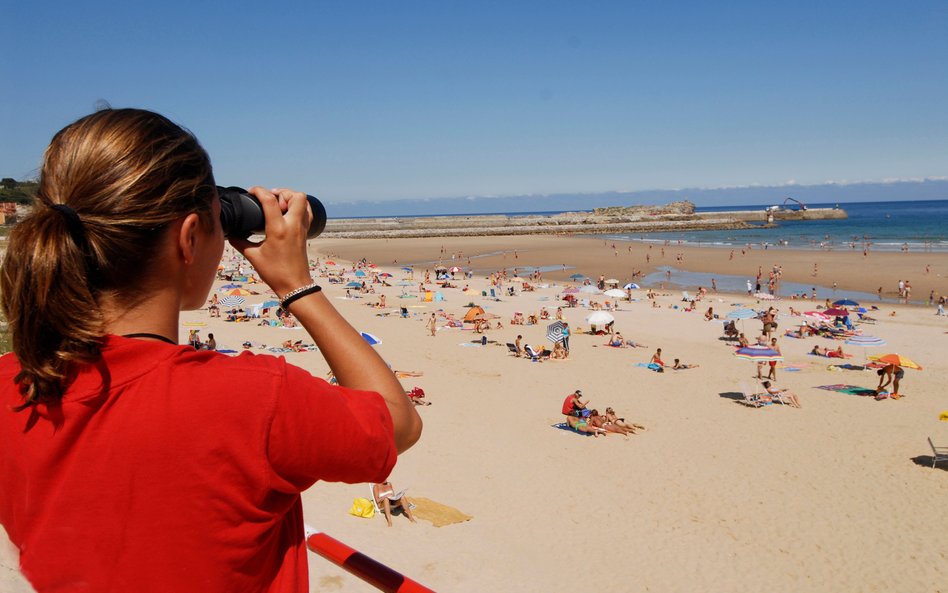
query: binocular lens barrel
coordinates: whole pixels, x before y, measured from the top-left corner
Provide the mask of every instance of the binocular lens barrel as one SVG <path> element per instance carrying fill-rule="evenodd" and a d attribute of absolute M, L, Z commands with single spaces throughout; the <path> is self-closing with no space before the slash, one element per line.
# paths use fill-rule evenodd
<path fill-rule="evenodd" d="M 265 234 L 265 218 L 260 201 L 242 188 L 233 186 L 229 187 L 216 186 L 221 204 L 221 221 L 225 237 L 246 238 L 253 234 Z M 327 219 L 326 211 L 322 203 L 314 196 L 306 195 L 313 215 L 311 224 L 307 234 L 308 238 L 313 238 L 317 236 L 324 230 Z"/>

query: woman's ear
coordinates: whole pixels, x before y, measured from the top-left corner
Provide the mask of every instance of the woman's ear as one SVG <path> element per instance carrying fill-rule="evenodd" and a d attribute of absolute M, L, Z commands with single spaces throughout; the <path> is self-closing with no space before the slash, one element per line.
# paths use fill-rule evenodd
<path fill-rule="evenodd" d="M 190 213 L 182 219 L 178 233 L 178 250 L 181 258 L 185 264 L 191 264 L 196 258 L 198 235 L 201 230 L 201 221 L 198 213 Z"/>

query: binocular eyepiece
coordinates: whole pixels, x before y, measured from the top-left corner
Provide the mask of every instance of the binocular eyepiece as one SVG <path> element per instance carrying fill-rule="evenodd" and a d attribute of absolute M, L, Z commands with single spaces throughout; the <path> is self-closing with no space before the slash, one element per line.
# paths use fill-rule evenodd
<path fill-rule="evenodd" d="M 226 187 L 217 186 L 221 207 L 221 221 L 225 237 L 246 238 L 253 234 L 265 234 L 265 217 L 259 200 L 240 187 Z M 324 230 L 327 219 L 326 211 L 322 203 L 315 197 L 311 195 L 306 195 L 313 215 L 307 238 L 313 238 L 317 236 Z"/>

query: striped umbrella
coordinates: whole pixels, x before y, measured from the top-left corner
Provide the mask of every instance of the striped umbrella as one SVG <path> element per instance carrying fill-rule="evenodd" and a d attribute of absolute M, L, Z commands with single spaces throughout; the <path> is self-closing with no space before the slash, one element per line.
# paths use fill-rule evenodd
<path fill-rule="evenodd" d="M 623 288 L 627 290 L 630 289 L 640 289 L 639 285 L 635 283 L 627 283 Z"/>
<path fill-rule="evenodd" d="M 558 320 L 547 327 L 546 338 L 551 342 L 556 343 L 564 340 L 563 331 L 565 328 L 563 321 Z"/>
<path fill-rule="evenodd" d="M 871 336 L 862 335 L 860 336 L 852 336 L 844 342 L 845 344 L 869 348 L 870 347 L 880 347 L 886 345 L 886 341 L 880 338 Z"/>
<path fill-rule="evenodd" d="M 592 285 L 583 285 L 579 290 L 579 292 L 587 294 L 601 294 L 601 291 L 596 287 Z"/>
<path fill-rule="evenodd" d="M 832 309 L 827 309 L 823 311 L 825 315 L 833 317 L 841 317 L 848 316 L 849 313 L 847 309 L 843 308 L 830 308 Z"/>
<path fill-rule="evenodd" d="M 748 346 L 740 348 L 735 351 L 735 357 L 746 360 L 757 362 L 784 361 L 782 355 L 775 350 L 764 346 Z"/>
<path fill-rule="evenodd" d="M 825 321 L 827 322 L 831 320 L 831 318 L 823 313 L 818 311 L 810 311 L 802 313 L 804 316 L 810 318 L 820 321 Z"/>
<path fill-rule="evenodd" d="M 219 304 L 224 307 L 237 307 L 241 305 L 245 302 L 245 298 L 241 296 L 226 296 L 220 299 Z"/>

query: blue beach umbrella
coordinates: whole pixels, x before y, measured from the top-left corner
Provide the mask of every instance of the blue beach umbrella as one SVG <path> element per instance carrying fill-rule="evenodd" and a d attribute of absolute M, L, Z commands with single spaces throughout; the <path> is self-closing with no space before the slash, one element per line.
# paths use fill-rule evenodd
<path fill-rule="evenodd" d="M 850 299 L 842 299 L 834 302 L 833 301 L 833 305 L 837 307 L 844 307 L 848 306 L 853 307 L 858 307 L 859 303 L 854 301 Z"/>
<path fill-rule="evenodd" d="M 361 332 L 362 337 L 368 344 L 373 346 L 381 343 L 381 339 L 374 335 L 370 333 L 365 332 Z"/>
<path fill-rule="evenodd" d="M 366 272 L 362 270 L 358 270 L 353 274 L 357 277 L 364 277 L 366 276 Z"/>
<path fill-rule="evenodd" d="M 860 336 L 853 336 L 846 340 L 844 343 L 848 345 L 852 345 L 869 348 L 870 347 L 880 347 L 886 345 L 886 341 L 880 338 L 866 335 L 862 335 Z"/>
<path fill-rule="evenodd" d="M 731 319 L 740 319 L 740 320 L 753 318 L 757 317 L 758 314 L 755 310 L 747 308 L 741 308 L 727 313 L 726 318 Z"/>
<path fill-rule="evenodd" d="M 578 281 L 586 278 L 586 276 L 582 274 L 577 274 L 570 275 L 569 278 L 571 280 Z"/>
<path fill-rule="evenodd" d="M 402 267 L 401 270 L 407 272 L 413 272 L 413 268 L 409 267 Z"/>
<path fill-rule="evenodd" d="M 344 286 L 347 288 L 360 288 L 362 287 L 362 283 L 354 281 L 348 283 Z"/>
<path fill-rule="evenodd" d="M 261 307 L 264 308 L 268 308 L 275 307 L 280 305 L 280 302 L 276 300 L 267 300 L 262 303 Z"/>
<path fill-rule="evenodd" d="M 236 284 L 232 283 L 230 284 L 224 285 L 219 288 L 219 290 L 223 291 L 228 290 L 239 288 L 243 288 L 241 284 Z"/>
<path fill-rule="evenodd" d="M 630 289 L 640 289 L 639 285 L 635 283 L 627 283 L 623 288 L 627 290 Z"/>

